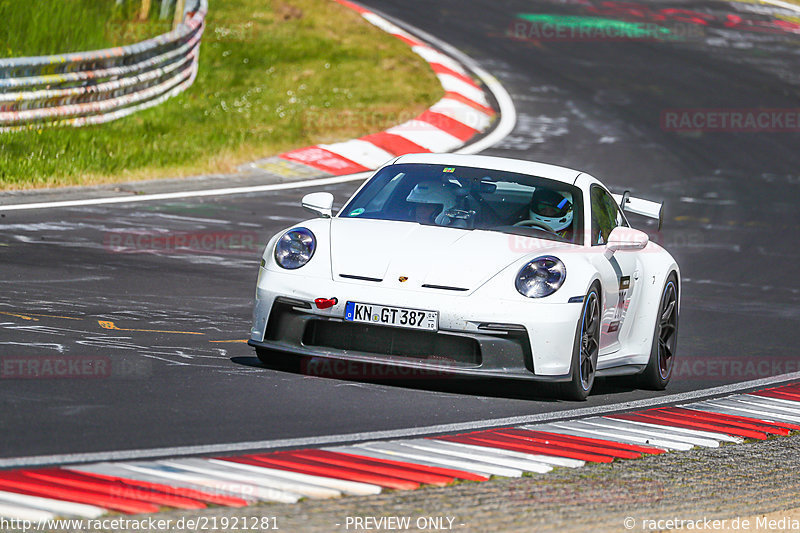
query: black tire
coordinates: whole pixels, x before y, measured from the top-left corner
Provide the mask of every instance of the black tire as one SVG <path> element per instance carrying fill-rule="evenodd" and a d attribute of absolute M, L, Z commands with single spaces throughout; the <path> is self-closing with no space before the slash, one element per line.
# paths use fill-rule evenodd
<path fill-rule="evenodd" d="M 676 273 L 672 273 L 666 280 L 659 304 L 650 356 L 647 367 L 639 376 L 638 382 L 640 387 L 653 390 L 665 390 L 671 378 L 674 366 L 677 343 L 679 317 L 678 300 L 679 292 Z"/>
<path fill-rule="evenodd" d="M 582 401 L 586 400 L 590 393 L 594 384 L 599 350 L 599 340 L 602 317 L 600 302 L 600 287 L 596 284 L 591 287 L 584 300 L 584 305 L 577 325 L 572 358 L 570 382 L 560 383 L 560 397 L 569 400 Z"/>

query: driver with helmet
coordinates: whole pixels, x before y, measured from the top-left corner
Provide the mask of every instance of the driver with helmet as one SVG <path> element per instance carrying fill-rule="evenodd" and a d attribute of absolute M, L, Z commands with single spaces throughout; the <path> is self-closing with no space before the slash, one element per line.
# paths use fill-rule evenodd
<path fill-rule="evenodd" d="M 568 192 L 561 192 L 537 186 L 533 193 L 529 208 L 529 218 L 514 224 L 519 226 L 539 227 L 568 240 L 572 237 L 573 208 L 572 195 Z"/>
<path fill-rule="evenodd" d="M 415 204 L 415 219 L 418 223 L 423 224 L 456 227 L 463 228 L 467 226 L 466 221 L 450 217 L 447 213 L 454 209 L 458 203 L 457 195 L 452 184 L 443 182 L 424 181 L 419 183 L 414 187 L 406 198 L 408 202 Z"/>

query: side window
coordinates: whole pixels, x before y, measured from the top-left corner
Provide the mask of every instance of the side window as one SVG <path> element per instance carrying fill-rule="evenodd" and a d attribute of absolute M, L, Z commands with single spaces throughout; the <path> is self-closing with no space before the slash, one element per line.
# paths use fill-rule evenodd
<path fill-rule="evenodd" d="M 591 227 L 592 245 L 602 245 L 606 243 L 611 232 L 616 227 L 622 225 L 626 225 L 624 218 L 612 196 L 599 186 L 593 185 L 591 188 Z"/>

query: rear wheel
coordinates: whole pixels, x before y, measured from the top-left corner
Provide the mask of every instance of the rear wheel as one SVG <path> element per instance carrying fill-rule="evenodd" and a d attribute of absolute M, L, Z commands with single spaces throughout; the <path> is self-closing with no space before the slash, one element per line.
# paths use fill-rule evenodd
<path fill-rule="evenodd" d="M 665 389 L 671 378 L 674 365 L 677 341 L 679 312 L 678 311 L 678 287 L 676 274 L 672 273 L 668 278 L 663 290 L 659 305 L 652 346 L 648 365 L 639 377 L 640 386 L 655 390 L 661 390 Z"/>
<path fill-rule="evenodd" d="M 571 380 L 560 385 L 560 396 L 565 399 L 583 401 L 588 397 L 594 384 L 599 350 L 600 328 L 601 319 L 599 291 L 597 285 L 593 285 L 584 300 L 584 305 L 579 323 L 577 328 L 572 360 Z"/>

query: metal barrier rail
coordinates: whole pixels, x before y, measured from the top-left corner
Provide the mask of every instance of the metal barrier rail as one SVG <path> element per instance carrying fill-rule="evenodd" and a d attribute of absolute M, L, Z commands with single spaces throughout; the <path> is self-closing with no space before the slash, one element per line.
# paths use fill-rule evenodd
<path fill-rule="evenodd" d="M 47 56 L 0 59 L 0 132 L 42 127 L 48 125 L 63 125 L 78 126 L 107 122 L 156 105 L 188 88 L 193 82 L 197 73 L 200 44 L 207 12 L 207 0 L 187 0 L 183 22 L 170 32 L 136 44 L 96 51 Z"/>

